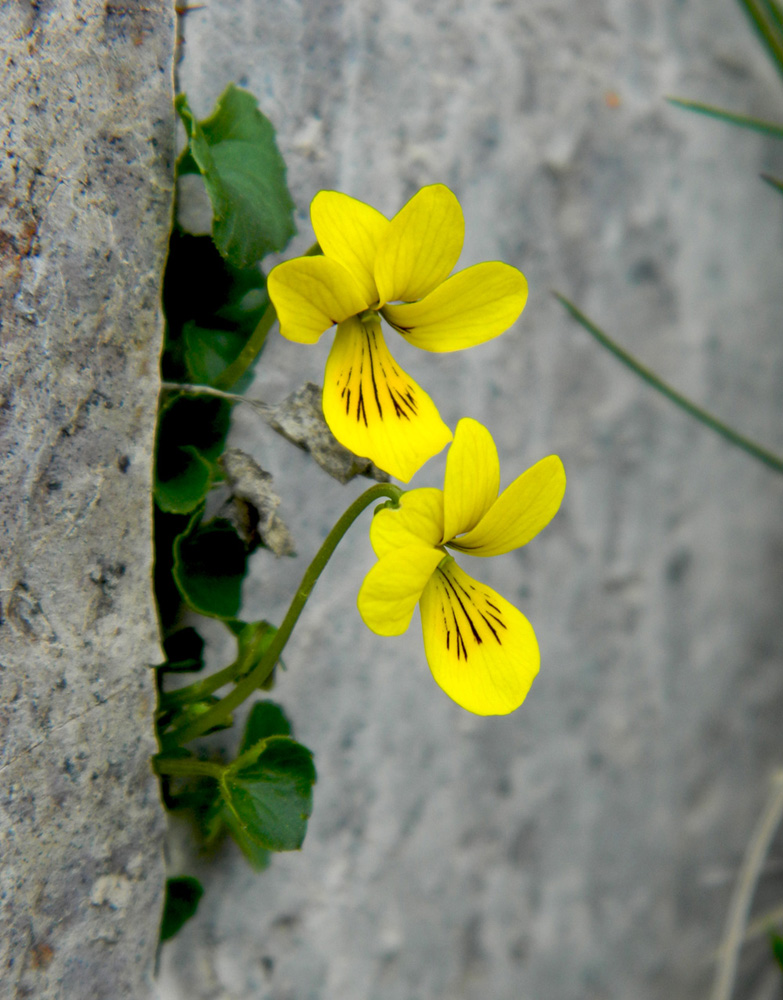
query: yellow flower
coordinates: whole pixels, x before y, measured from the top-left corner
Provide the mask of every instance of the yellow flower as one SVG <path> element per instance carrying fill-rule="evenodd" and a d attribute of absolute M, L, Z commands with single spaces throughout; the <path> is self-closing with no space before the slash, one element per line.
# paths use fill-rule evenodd
<path fill-rule="evenodd" d="M 323 256 L 305 256 L 280 264 L 269 273 L 268 290 L 279 317 L 281 334 L 294 342 L 314 343 L 335 323 L 338 331 L 326 365 L 323 399 L 324 414 L 331 431 L 343 445 L 405 482 L 453 438 L 429 396 L 398 366 L 387 349 L 380 324 L 381 316 L 411 344 L 432 352 L 449 352 L 482 343 L 506 331 L 521 313 L 527 299 L 527 282 L 519 270 L 500 262 L 482 262 L 449 277 L 461 253 L 465 223 L 457 198 L 442 184 L 424 187 L 390 220 L 370 206 L 336 191 L 320 191 L 311 204 L 311 221 Z"/>
<path fill-rule="evenodd" d="M 426 488 L 404 492 L 398 508 L 382 507 L 374 516 L 369 537 L 379 560 L 368 573 L 358 595 L 358 609 L 367 626 L 380 635 L 399 635 L 408 629 L 415 607 L 419 602 L 426 657 L 435 680 L 456 703 L 478 715 L 501 715 L 513 711 L 522 703 L 539 668 L 539 649 L 533 629 L 521 612 L 490 588 L 468 576 L 447 552 L 445 547 L 477 556 L 494 556 L 524 545 L 546 526 L 558 510 L 565 490 L 565 474 L 560 458 L 551 454 L 526 471 L 498 496 L 500 474 L 497 451 L 488 430 L 473 419 L 461 419 L 447 458 L 444 489 Z"/>

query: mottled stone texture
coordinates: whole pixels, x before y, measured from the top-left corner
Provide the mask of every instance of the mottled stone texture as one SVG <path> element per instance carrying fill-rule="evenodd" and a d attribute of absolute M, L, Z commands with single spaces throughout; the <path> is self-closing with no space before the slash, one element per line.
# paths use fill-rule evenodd
<path fill-rule="evenodd" d="M 0 998 L 122 1000 L 149 996 L 163 887 L 161 805 L 148 759 L 153 751 L 154 682 L 150 666 L 161 659 L 151 584 L 151 473 L 161 336 L 160 288 L 171 212 L 174 126 L 172 111 L 173 9 L 165 2 L 125 3 L 15 0 L 0 6 L 2 161 L 0 165 L 0 238 L 2 357 L 0 428 L 2 541 L 0 561 Z"/>
<path fill-rule="evenodd" d="M 463 565 L 520 605 L 538 630 L 543 666 L 524 708 L 506 719 L 474 719 L 449 702 L 428 676 L 417 623 L 403 639 L 379 639 L 365 630 L 354 607 L 358 584 L 372 560 L 364 523 L 342 545 L 301 620 L 275 692 L 319 766 L 313 819 L 301 854 L 280 856 L 258 877 L 231 851 L 214 863 L 175 852 L 176 870 L 201 875 L 208 891 L 197 916 L 163 952 L 162 995 L 179 1000 L 699 1000 L 706 997 L 732 881 L 766 792 L 769 770 L 781 761 L 783 481 L 661 400 L 591 341 L 548 294 L 560 289 L 679 388 L 772 448 L 783 452 L 782 223 L 782 199 L 757 178 L 761 170 L 783 176 L 780 145 L 667 106 L 664 95 L 675 94 L 780 119 L 783 89 L 734 0 L 351 0 L 236 0 L 187 15 L 181 83 L 201 116 L 231 79 L 249 87 L 278 126 L 301 219 L 297 251 L 313 242 L 306 209 L 319 187 L 342 189 L 392 214 L 421 184 L 444 180 L 463 201 L 468 232 L 462 264 L 499 257 L 524 269 L 531 286 L 530 304 L 512 332 L 469 352 L 434 357 L 388 339 L 397 357 L 432 395 L 452 427 L 464 413 L 486 422 L 499 444 L 504 482 L 550 451 L 561 454 L 570 479 L 563 510 L 545 532 L 522 552 Z M 279 618 L 320 538 L 363 484 L 341 487 L 265 428 L 249 408 L 238 408 L 234 441 L 273 473 L 299 557 L 276 563 L 267 552 L 256 556 L 244 614 Z M 270 338 L 254 393 L 274 404 L 308 378 L 320 382 L 332 335 L 314 348 Z M 779 988 L 762 939 L 749 949 L 737 998 L 760 1000 Z M 760 892 L 769 904 L 783 900 L 779 862 L 766 868 Z M 440 485 L 442 457 L 418 474 L 413 485 Z"/>

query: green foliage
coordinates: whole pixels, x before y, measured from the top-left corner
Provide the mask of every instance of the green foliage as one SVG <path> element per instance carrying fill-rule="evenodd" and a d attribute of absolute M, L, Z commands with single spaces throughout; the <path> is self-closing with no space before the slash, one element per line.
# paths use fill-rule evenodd
<path fill-rule="evenodd" d="M 204 892 L 203 887 L 197 879 L 189 876 L 181 876 L 167 879 L 165 902 L 160 931 L 160 942 L 166 941 L 173 937 L 190 918 L 196 913 L 199 902 Z"/>
<path fill-rule="evenodd" d="M 189 626 L 170 633 L 164 640 L 164 651 L 166 655 L 166 661 L 157 669 L 169 672 L 197 672 L 203 669 L 203 655 L 204 641 L 195 628 Z"/>
<path fill-rule="evenodd" d="M 293 221 L 294 205 L 286 187 L 284 162 L 277 149 L 274 130 L 267 118 L 259 111 L 256 99 L 246 91 L 229 84 L 219 99 L 215 110 L 210 117 L 200 122 L 196 120 L 183 93 L 178 96 L 175 105 L 189 138 L 188 154 L 179 161 L 179 173 L 198 171 L 203 178 L 213 209 L 213 238 L 222 255 L 236 267 L 248 267 L 270 252 L 282 250 L 296 231 Z"/>
<path fill-rule="evenodd" d="M 260 702 L 253 706 L 247 720 L 239 758 L 227 765 L 200 761 L 189 752 L 175 746 L 154 758 L 160 774 L 186 780 L 186 787 L 170 798 L 173 806 L 193 808 L 199 820 L 206 846 L 214 846 L 227 834 L 233 838 L 253 868 L 261 870 L 268 865 L 268 852 L 300 849 L 312 807 L 312 787 L 316 778 L 311 752 L 292 738 L 290 723 L 281 707 L 271 702 Z"/>
<path fill-rule="evenodd" d="M 185 531 L 177 537 L 174 543 L 173 577 L 182 597 L 193 610 L 210 617 L 232 620 L 238 613 L 241 600 L 241 588 L 246 569 L 246 548 L 233 526 L 225 519 L 214 519 L 206 523 L 201 522 L 203 512 L 200 508 L 194 515 Z"/>
<path fill-rule="evenodd" d="M 189 514 L 201 504 L 213 482 L 223 479 L 217 460 L 223 448 L 230 421 L 231 405 L 221 399 L 170 395 L 164 403 L 159 416 L 154 493 L 156 503 L 161 511 L 174 514 Z"/>
<path fill-rule="evenodd" d="M 236 268 L 224 259 L 209 236 L 194 236 L 175 229 L 172 235 L 164 283 L 164 305 L 167 317 L 166 346 L 162 364 L 165 378 L 212 385 L 246 345 L 269 306 L 265 277 L 258 267 Z M 247 381 L 237 386 L 239 392 L 246 387 Z"/>
<path fill-rule="evenodd" d="M 200 504 L 207 492 L 211 479 L 211 467 L 195 447 L 188 445 L 182 447 L 175 445 L 167 448 L 158 467 L 160 473 L 155 477 L 154 494 L 155 501 L 162 511 L 177 514 L 188 514 Z"/>
<path fill-rule="evenodd" d="M 204 826 L 206 842 L 213 845 L 226 833 L 234 840 L 249 864 L 256 871 L 263 871 L 269 864 L 270 852 L 250 836 L 239 819 L 226 804 L 222 796 L 216 795 L 212 802 Z"/>
<path fill-rule="evenodd" d="M 203 385 L 214 385 L 228 366 L 237 356 L 244 345 L 244 341 L 240 334 L 230 331 L 207 329 L 198 326 L 189 321 L 183 328 L 183 334 L 188 377 L 192 382 Z"/>
<path fill-rule="evenodd" d="M 272 736 L 261 741 L 245 753 L 223 773 L 220 788 L 226 805 L 252 841 L 269 850 L 278 851 L 295 850 L 301 848 L 312 807 L 312 786 L 316 779 L 311 751 L 286 736 Z"/>
<path fill-rule="evenodd" d="M 290 723 L 280 707 L 265 701 L 250 709 L 237 761 L 206 760 L 181 747 L 181 733 L 214 711 L 221 687 L 242 682 L 264 659 L 278 631 L 269 621 L 243 622 L 237 618 L 249 549 L 230 522 L 220 515 L 206 516 L 211 491 L 225 480 L 220 464 L 233 409 L 229 401 L 172 387 L 175 382 L 245 391 L 274 316 L 258 261 L 269 252 L 282 250 L 294 233 L 293 203 L 285 183 L 285 166 L 276 146 L 274 130 L 249 93 L 230 85 L 207 120 L 197 122 L 183 94 L 175 103 L 189 141 L 177 164 L 178 172 L 201 174 L 213 208 L 212 236 L 193 236 L 173 227 L 163 289 L 166 332 L 161 368 L 167 384 L 159 411 L 155 484 L 155 584 L 167 658 L 157 671 L 160 693 L 157 721 L 161 750 L 155 759 L 167 806 L 193 810 L 207 846 L 215 846 L 227 835 L 232 837 L 255 870 L 266 868 L 270 851 L 300 848 L 311 809 L 315 772 L 310 751 L 293 740 Z M 238 640 L 235 662 L 187 686 L 166 692 L 163 678 L 170 673 L 202 670 L 204 641 L 193 624 L 182 625 L 183 611 L 220 619 Z M 195 880 L 186 877 L 169 880 L 161 940 L 169 939 L 194 912 L 203 889 Z M 233 717 L 227 710 L 199 726 L 206 733 L 232 726 Z M 258 687 L 272 687 L 273 673 Z"/>

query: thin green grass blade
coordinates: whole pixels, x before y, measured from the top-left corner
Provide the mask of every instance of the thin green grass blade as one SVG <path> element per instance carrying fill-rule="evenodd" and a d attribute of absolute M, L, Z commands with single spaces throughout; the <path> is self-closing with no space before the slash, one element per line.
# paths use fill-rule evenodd
<path fill-rule="evenodd" d="M 755 0 L 738 0 L 759 35 L 779 73 L 783 74 L 783 31 L 775 15 L 770 15 L 769 5 Z"/>
<path fill-rule="evenodd" d="M 553 292 L 554 296 L 566 309 L 574 319 L 602 345 L 650 386 L 669 399 L 686 412 L 732 443 L 777 472 L 783 473 L 783 459 L 740 434 L 675 390 L 618 345 L 605 333 L 588 319 L 575 305 L 557 292 Z"/>
<path fill-rule="evenodd" d="M 783 38 L 783 9 L 777 0 L 764 0 L 763 4 L 768 14 L 769 19 L 773 22 L 778 32 Z"/>
<path fill-rule="evenodd" d="M 783 195 L 783 182 L 781 180 L 766 174 L 760 174 L 761 178 L 772 187 Z"/>
<path fill-rule="evenodd" d="M 783 139 L 783 125 L 739 114 L 702 103 L 675 97 L 667 97 L 666 99 L 670 104 L 720 120 L 730 124 L 752 130 L 777 139 Z"/>

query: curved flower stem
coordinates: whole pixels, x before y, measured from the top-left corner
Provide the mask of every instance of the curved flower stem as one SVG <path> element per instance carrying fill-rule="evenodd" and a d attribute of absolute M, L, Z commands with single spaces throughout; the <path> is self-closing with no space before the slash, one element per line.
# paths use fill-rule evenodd
<path fill-rule="evenodd" d="M 263 347 L 268 333 L 277 317 L 275 308 L 271 301 L 265 311 L 248 340 L 237 357 L 221 374 L 215 381 L 215 387 L 219 389 L 228 389 L 235 385 L 253 363 Z M 306 252 L 303 256 L 312 256 L 321 253 L 320 247 L 316 241 Z"/>
<path fill-rule="evenodd" d="M 554 296 L 583 327 L 603 346 L 647 383 L 676 404 L 685 411 L 726 439 L 777 472 L 783 473 L 783 459 L 740 434 L 675 390 L 618 345 L 593 323 L 571 302 L 557 292 L 553 292 Z"/>
<path fill-rule="evenodd" d="M 199 736 L 224 720 L 265 681 L 278 661 L 317 580 L 340 541 L 356 518 L 371 504 L 382 498 L 398 501 L 403 492 L 400 488 L 392 484 L 379 484 L 368 489 L 351 504 L 331 530 L 305 573 L 283 621 L 268 649 L 252 671 L 237 684 L 233 691 L 224 697 L 211 709 L 192 722 L 167 734 L 167 743 L 181 745 Z M 252 661 L 258 651 L 251 646 L 245 653 L 246 660 Z"/>

